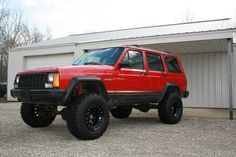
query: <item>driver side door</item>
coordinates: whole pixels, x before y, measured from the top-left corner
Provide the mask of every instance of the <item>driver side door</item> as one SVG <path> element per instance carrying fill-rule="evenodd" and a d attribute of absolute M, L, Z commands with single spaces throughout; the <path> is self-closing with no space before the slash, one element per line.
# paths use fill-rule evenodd
<path fill-rule="evenodd" d="M 149 79 L 146 66 L 143 52 L 142 51 L 132 50 L 128 50 L 122 60 L 119 68 L 115 78 L 115 84 L 116 88 L 115 95 L 117 96 L 124 97 L 121 99 L 127 102 L 140 102 L 140 100 L 144 100 L 145 97 L 149 95 L 150 90 L 150 79 Z"/>

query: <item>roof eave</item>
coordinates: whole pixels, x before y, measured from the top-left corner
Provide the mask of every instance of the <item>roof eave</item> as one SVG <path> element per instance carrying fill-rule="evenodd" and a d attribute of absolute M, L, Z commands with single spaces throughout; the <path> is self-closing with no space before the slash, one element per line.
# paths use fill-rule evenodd
<path fill-rule="evenodd" d="M 224 39 L 230 38 L 234 38 L 236 30 L 236 28 L 232 28 L 230 29 L 220 30 L 216 30 L 197 32 L 189 32 L 183 33 L 169 34 L 157 35 L 147 36 L 137 37 L 127 38 L 113 39 L 101 40 L 97 40 L 85 42 L 81 42 L 77 41 L 69 43 L 62 44 L 46 45 L 23 47 L 15 48 L 10 50 L 10 52 L 22 51 L 27 50 L 41 49 L 52 48 L 60 47 L 71 46 L 79 44 L 85 45 L 86 44 L 99 43 L 111 41 L 110 42 L 129 40 L 130 42 L 130 40 L 134 42 L 137 41 L 142 41 L 150 39 L 158 39 L 154 42 L 162 43 L 179 42 L 198 40 L 208 40 L 221 39 L 226 38 Z M 131 43 L 134 44 L 140 44 L 138 43 Z"/>
<path fill-rule="evenodd" d="M 172 34 L 151 36 L 139 37 L 134 38 L 118 39 L 112 40 L 94 41 L 90 42 L 76 43 L 76 45 L 79 45 L 84 48 L 83 49 L 104 48 L 104 44 L 106 41 L 108 46 L 114 45 L 112 46 L 130 45 L 135 44 L 139 45 L 156 44 L 168 43 L 181 42 L 192 41 L 209 40 L 226 39 L 233 38 L 233 33 L 236 32 L 236 29 L 231 29 L 229 30 L 224 30 L 201 32 L 196 32 L 180 34 Z"/>
<path fill-rule="evenodd" d="M 19 47 L 11 49 L 10 52 L 22 51 L 27 50 L 42 49 L 53 48 L 64 47 L 69 46 L 73 46 L 76 44 L 73 42 L 71 43 L 61 44 L 47 45 L 34 46 L 30 47 L 31 46 L 27 47 Z"/>

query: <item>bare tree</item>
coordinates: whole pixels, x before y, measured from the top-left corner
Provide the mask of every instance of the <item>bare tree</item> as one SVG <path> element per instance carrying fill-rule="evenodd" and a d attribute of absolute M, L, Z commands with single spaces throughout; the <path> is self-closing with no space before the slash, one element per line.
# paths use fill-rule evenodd
<path fill-rule="evenodd" d="M 9 50 L 13 48 L 43 41 L 43 40 L 47 40 L 51 39 L 51 33 L 49 30 L 49 28 L 45 35 L 39 30 L 37 26 L 32 27 L 31 29 L 29 26 L 22 22 L 22 14 L 20 13 L 12 13 L 10 9 L 9 9 L 4 1 L 5 0 L 0 0 L 0 82 L 8 80 L 7 79 L 7 72 L 8 54 Z"/>
<path fill-rule="evenodd" d="M 193 11 L 192 11 L 188 9 L 186 9 L 181 19 L 182 22 L 190 22 L 194 21 L 196 17 Z"/>
<path fill-rule="evenodd" d="M 44 34 L 44 39 L 47 40 L 51 40 L 52 38 L 52 32 L 51 28 L 47 27 L 46 32 L 45 36 Z"/>
<path fill-rule="evenodd" d="M 30 36 L 31 36 L 31 41 L 29 42 L 34 43 L 41 42 L 43 39 L 43 34 L 39 31 L 38 27 L 34 26 L 32 30 L 32 32 Z"/>

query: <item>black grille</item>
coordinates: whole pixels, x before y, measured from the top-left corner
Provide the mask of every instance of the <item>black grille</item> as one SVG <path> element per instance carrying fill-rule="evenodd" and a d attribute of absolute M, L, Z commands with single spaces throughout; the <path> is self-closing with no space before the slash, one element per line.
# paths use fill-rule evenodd
<path fill-rule="evenodd" d="M 35 73 L 37 74 L 30 74 L 20 75 L 20 79 L 19 81 L 18 88 L 24 88 L 39 89 L 45 88 L 45 84 L 47 81 L 48 77 L 47 73 L 39 73 L 41 74 Z"/>

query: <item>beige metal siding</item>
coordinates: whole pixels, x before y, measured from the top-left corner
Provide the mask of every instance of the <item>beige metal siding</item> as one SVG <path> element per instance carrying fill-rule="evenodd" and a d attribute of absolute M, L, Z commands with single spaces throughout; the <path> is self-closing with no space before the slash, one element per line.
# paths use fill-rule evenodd
<path fill-rule="evenodd" d="M 180 54 L 179 56 L 181 60 L 187 76 L 188 84 L 188 90 L 190 91 L 190 95 L 187 99 L 183 99 L 184 106 L 189 107 L 196 107 L 219 108 L 228 108 L 228 101 L 227 68 L 227 53 L 201 53 L 199 54 Z"/>

